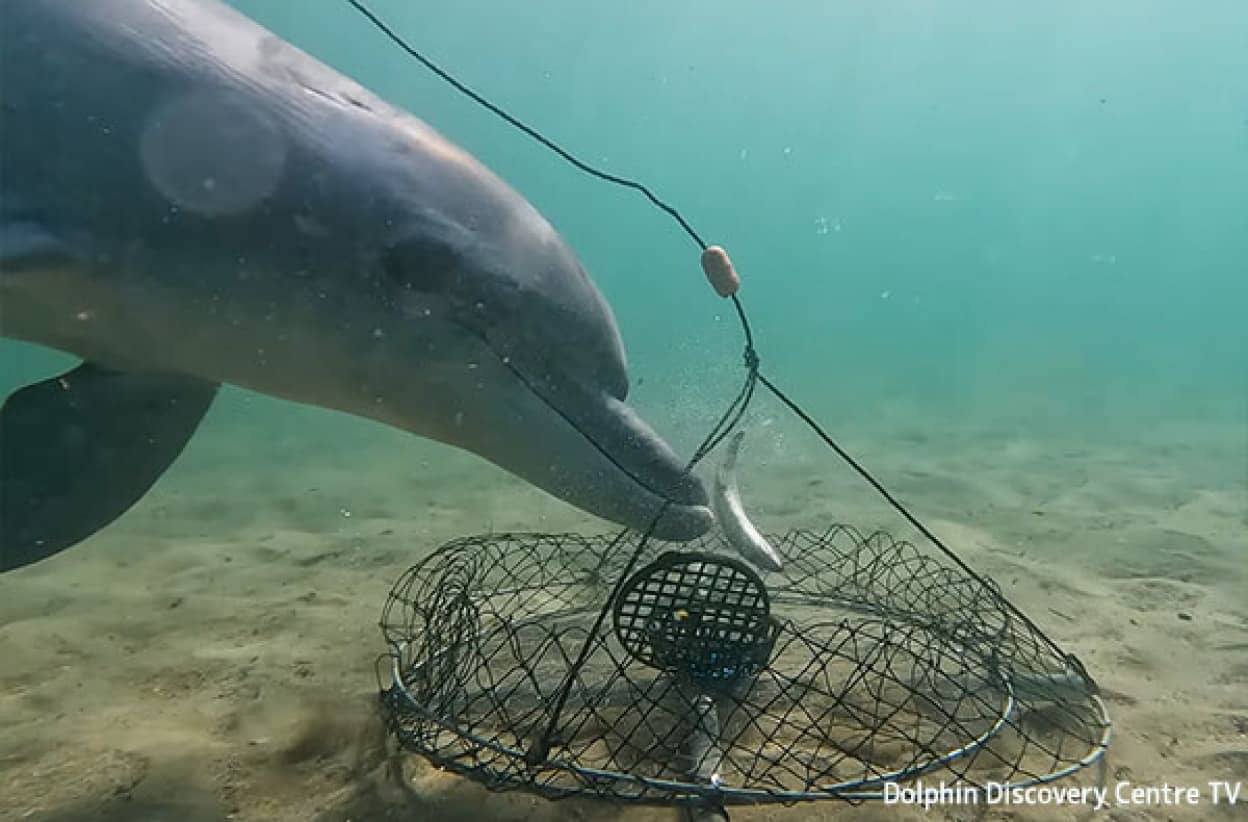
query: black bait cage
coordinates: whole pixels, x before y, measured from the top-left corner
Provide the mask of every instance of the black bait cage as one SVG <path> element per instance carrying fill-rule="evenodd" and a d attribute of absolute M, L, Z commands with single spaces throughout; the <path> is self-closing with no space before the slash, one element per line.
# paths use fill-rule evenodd
<path fill-rule="evenodd" d="M 771 539 L 785 560 L 783 571 L 761 576 L 713 534 L 691 544 L 665 544 L 630 532 L 618 537 L 565 534 L 497 534 L 453 540 L 402 576 L 385 604 L 381 628 L 388 644 L 381 699 L 389 729 L 402 747 L 496 790 L 519 789 L 551 798 L 591 796 L 618 802 L 682 806 L 882 799 L 885 785 L 920 778 L 965 787 L 1025 787 L 1067 777 L 1101 760 L 1110 740 L 1110 720 L 1094 683 L 1075 659 L 1060 652 L 1011 607 L 992 583 L 879 531 L 868 536 L 840 524 L 822 532 L 798 530 Z M 620 580 L 640 547 L 637 570 Z"/>

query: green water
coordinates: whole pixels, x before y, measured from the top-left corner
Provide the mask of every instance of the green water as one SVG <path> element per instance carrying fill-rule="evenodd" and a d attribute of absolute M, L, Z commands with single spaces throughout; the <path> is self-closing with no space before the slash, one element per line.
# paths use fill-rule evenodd
<path fill-rule="evenodd" d="M 851 415 L 891 396 L 943 411 L 1065 417 L 1067 422 L 1185 417 L 1244 420 L 1248 386 L 1248 8 L 1237 2 L 875 2 L 502 3 L 479 0 L 438 5 L 380 0 L 373 7 L 418 48 L 589 161 L 644 181 L 681 208 L 708 239 L 728 246 L 746 276 L 745 298 L 768 370 L 795 390 Z M 730 379 L 737 362 L 736 327 L 702 281 L 693 247 L 672 222 L 633 194 L 590 180 L 455 93 L 386 42 L 338 0 L 301 3 L 249 0 L 237 4 L 276 31 L 425 119 L 481 158 L 533 201 L 570 240 L 617 310 L 636 376 Z"/>
<path fill-rule="evenodd" d="M 766 371 L 831 424 L 859 421 L 901 408 L 919 424 L 940 419 L 1115 433 L 1164 422 L 1222 426 L 1228 473 L 1248 464 L 1248 58 L 1248 6 L 1236 1 L 1173 2 L 656 2 L 622 3 L 374 0 L 373 6 L 397 31 L 471 85 L 603 169 L 642 180 L 683 211 L 708 240 L 728 246 L 745 277 L 744 297 Z M 237 0 L 234 4 L 282 36 L 424 119 L 472 152 L 529 198 L 569 240 L 614 307 L 628 347 L 636 404 L 682 449 L 690 448 L 713 421 L 740 380 L 741 336 L 729 306 L 711 294 L 697 265 L 696 250 L 674 223 L 635 194 L 591 180 L 452 90 L 394 47 L 341 0 Z M 210 425 L 232 420 L 278 429 L 292 408 L 232 392 L 214 409 Z M 4 342 L 4 381 L 10 386 L 45 375 L 60 358 Z M 350 420 L 317 417 L 322 442 L 336 432 L 393 444 L 404 436 Z"/>

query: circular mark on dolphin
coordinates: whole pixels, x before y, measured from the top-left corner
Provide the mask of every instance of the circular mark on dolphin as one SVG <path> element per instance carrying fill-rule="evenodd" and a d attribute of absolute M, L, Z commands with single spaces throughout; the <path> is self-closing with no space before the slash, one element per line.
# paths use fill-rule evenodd
<path fill-rule="evenodd" d="M 201 92 L 184 95 L 155 109 L 146 121 L 140 142 L 141 163 L 149 180 L 167 199 L 183 209 L 207 216 L 235 214 L 249 210 L 274 191 L 281 177 L 286 157 L 286 143 L 279 127 L 268 115 L 243 98 L 215 92 Z"/>

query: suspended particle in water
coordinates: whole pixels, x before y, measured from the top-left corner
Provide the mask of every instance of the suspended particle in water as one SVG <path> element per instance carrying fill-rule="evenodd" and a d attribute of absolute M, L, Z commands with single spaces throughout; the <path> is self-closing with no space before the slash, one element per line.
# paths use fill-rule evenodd
<path fill-rule="evenodd" d="M 748 153 L 748 148 L 742 148 L 739 153 L 739 159 L 742 161 L 746 160 Z"/>
<path fill-rule="evenodd" d="M 831 232 L 840 232 L 842 228 L 839 220 L 830 220 L 826 217 L 820 216 L 815 219 L 816 233 L 821 235 L 825 235 Z"/>
<path fill-rule="evenodd" d="M 880 299 L 885 300 L 889 299 L 891 295 L 891 291 L 887 290 L 880 293 Z"/>
<path fill-rule="evenodd" d="M 293 222 L 297 231 L 304 235 L 314 237 L 324 237 L 329 235 L 329 230 L 321 223 L 311 216 L 302 214 L 293 216 Z"/>

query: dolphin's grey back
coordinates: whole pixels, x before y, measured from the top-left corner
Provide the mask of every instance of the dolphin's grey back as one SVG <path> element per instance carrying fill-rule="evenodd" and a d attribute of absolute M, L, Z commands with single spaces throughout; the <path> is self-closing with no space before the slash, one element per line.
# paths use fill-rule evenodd
<path fill-rule="evenodd" d="M 205 274 L 178 270 L 200 247 L 209 258 L 225 244 L 252 250 L 280 244 L 283 256 L 296 246 L 321 268 L 344 263 L 342 236 L 358 237 L 357 247 L 377 247 L 376 235 L 387 230 L 382 214 L 386 192 L 358 191 L 344 210 L 343 178 L 321 187 L 315 174 L 291 172 L 317 168 L 312 152 L 333 150 L 335 108 L 354 104 L 385 109 L 385 104 L 276 39 L 224 7 L 210 2 L 125 0 L 6 0 L 0 32 L 0 96 L 5 122 L 0 132 L 0 161 L 4 161 L 0 201 L 6 221 L 25 219 L 59 228 L 79 253 L 117 257 L 116 270 L 126 269 L 125 254 L 161 255 L 165 248 L 178 248 L 160 267 L 162 278 Z M 215 145 L 195 132 L 196 119 L 235 119 L 234 139 Z M 306 102 L 265 88 L 299 72 L 309 77 Z M 318 128 L 299 130 L 283 127 L 275 118 L 321 118 Z M 290 202 L 305 206 L 309 222 L 292 226 Z M 273 214 L 271 221 L 258 219 L 252 208 Z M 129 200 L 125 210 L 114 207 L 119 195 Z M 221 38 L 214 37 L 225 21 L 232 25 Z M 75 230 L 88 225 L 96 227 L 89 237 Z M 290 234 L 298 234 L 298 244 L 282 242 Z M 101 211 L 111 211 L 111 219 L 99 222 Z M 328 99 L 336 85 L 341 98 Z M 217 180 L 203 172 L 217 168 Z"/>

